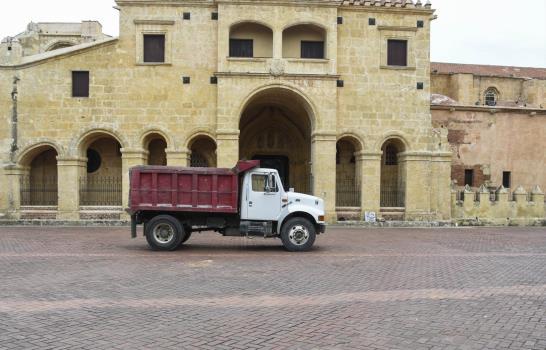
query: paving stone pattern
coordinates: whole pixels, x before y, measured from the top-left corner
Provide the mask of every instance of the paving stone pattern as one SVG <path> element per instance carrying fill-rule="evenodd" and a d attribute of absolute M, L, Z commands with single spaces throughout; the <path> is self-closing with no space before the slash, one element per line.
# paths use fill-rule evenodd
<path fill-rule="evenodd" d="M 288 253 L 283 250 L 279 240 L 226 238 L 213 234 L 195 234 L 182 249 L 171 253 L 149 251 L 143 237 L 131 241 L 128 228 L 0 227 L 0 349 L 390 349 L 546 349 L 546 228 L 384 229 L 333 228 L 317 239 L 315 250 L 307 253 Z"/>

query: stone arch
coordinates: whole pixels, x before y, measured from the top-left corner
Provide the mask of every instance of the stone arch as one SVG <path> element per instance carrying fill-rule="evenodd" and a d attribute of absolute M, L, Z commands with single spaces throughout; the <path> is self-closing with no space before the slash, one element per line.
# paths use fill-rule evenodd
<path fill-rule="evenodd" d="M 57 158 L 59 155 L 59 148 L 54 142 L 48 141 L 35 144 L 27 147 L 23 150 L 18 158 L 18 164 L 24 168 L 20 178 L 20 203 L 24 206 L 53 206 L 58 204 L 58 179 Z"/>
<path fill-rule="evenodd" d="M 45 50 L 46 52 L 55 50 L 59 49 L 73 46 L 77 45 L 77 43 L 70 41 L 65 40 L 61 40 L 59 41 L 55 41 L 51 43 L 47 46 Z"/>
<path fill-rule="evenodd" d="M 231 24 L 229 28 L 229 57 L 262 57 L 269 58 L 273 57 L 273 28 L 269 25 L 260 21 L 254 20 L 243 20 Z M 253 40 L 250 42 L 240 42 L 246 40 Z M 251 50 L 246 50 L 251 48 Z"/>
<path fill-rule="evenodd" d="M 217 167 L 217 154 L 216 156 L 217 144 L 215 138 L 210 134 L 206 132 L 195 132 L 192 137 L 188 139 L 187 146 L 190 156 L 190 167 Z"/>
<path fill-rule="evenodd" d="M 291 23 L 287 25 L 282 29 L 283 57 L 286 58 L 317 58 L 322 59 L 327 58 L 328 47 L 327 49 L 328 30 L 326 27 L 318 23 L 310 21 L 300 21 L 302 22 Z M 319 52 L 312 52 L 318 56 L 303 56 L 304 46 L 300 47 L 302 41 L 314 42 L 319 45 L 321 41 L 322 50 Z"/>
<path fill-rule="evenodd" d="M 144 150 L 146 150 L 146 163 L 149 165 L 156 165 L 167 166 L 167 157 L 166 150 L 168 147 L 168 143 L 167 138 L 163 132 L 155 130 L 151 130 L 142 135 L 141 144 Z"/>
<path fill-rule="evenodd" d="M 244 159 L 254 159 L 262 161 L 262 167 L 278 169 L 284 188 L 295 188 L 297 192 L 310 193 L 312 184 L 311 173 L 311 141 L 315 123 L 315 110 L 313 104 L 305 95 L 295 88 L 281 84 L 270 84 L 254 90 L 243 102 L 239 111 L 239 158 Z"/>
<path fill-rule="evenodd" d="M 407 136 L 402 133 L 398 131 L 393 131 L 385 133 L 378 143 L 375 144 L 375 150 L 380 151 L 382 150 L 382 148 L 386 141 L 391 140 L 391 139 L 396 140 L 402 144 L 403 146 L 404 151 L 402 152 L 406 152 L 412 149 L 411 145 L 409 142 Z"/>
<path fill-rule="evenodd" d="M 85 152 L 88 146 L 96 140 L 100 138 L 109 137 L 113 138 L 120 144 L 121 148 L 128 148 L 129 144 L 126 138 L 113 129 L 106 127 L 98 127 L 94 128 L 90 128 L 85 131 L 77 138 L 72 141 L 70 149 L 76 152 L 79 157 L 85 157 Z"/>
<path fill-rule="evenodd" d="M 64 151 L 62 147 L 52 140 L 44 139 L 32 143 L 22 147 L 18 154 L 16 158 L 16 164 L 23 166 L 29 166 L 35 156 L 47 149 L 50 148 L 54 149 L 58 156 L 60 157 L 64 155 Z"/>
<path fill-rule="evenodd" d="M 297 101 L 301 103 L 302 107 L 306 110 L 311 128 L 312 133 L 313 132 L 320 117 L 316 106 L 310 98 L 302 91 L 296 87 L 288 84 L 274 83 L 264 85 L 257 88 L 250 92 L 243 100 L 237 112 L 238 117 L 237 121 L 240 124 L 243 113 L 252 101 L 261 94 L 267 94 L 268 92 L 272 92 L 276 90 L 285 92 L 292 95 Z"/>
<path fill-rule="evenodd" d="M 407 152 L 408 148 L 406 140 L 398 135 L 390 135 L 386 137 L 381 145 L 382 154 L 381 159 L 380 192 L 380 206 L 383 208 L 405 208 L 406 178 L 406 162 L 402 161 L 400 154 Z"/>
<path fill-rule="evenodd" d="M 158 128 L 149 128 L 142 133 L 140 137 L 139 142 L 142 148 L 145 149 L 148 147 L 148 143 L 156 136 L 164 139 L 168 149 L 176 149 L 176 145 L 175 145 L 173 140 L 170 136 L 169 133 L 162 129 Z"/>
<path fill-rule="evenodd" d="M 360 185 L 361 181 L 359 160 L 357 160 L 357 153 L 362 151 L 363 147 L 363 143 L 356 134 L 346 133 L 339 136 L 336 143 L 336 208 L 348 207 L 359 208 L 361 205 L 361 194 Z"/>

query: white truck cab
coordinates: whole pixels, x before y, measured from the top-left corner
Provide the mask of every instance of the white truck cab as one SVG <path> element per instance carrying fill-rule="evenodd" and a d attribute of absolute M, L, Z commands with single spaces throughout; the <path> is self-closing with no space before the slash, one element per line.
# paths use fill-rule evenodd
<path fill-rule="evenodd" d="M 283 230 L 288 229 L 288 240 L 293 235 L 293 243 L 301 245 L 305 240 L 305 236 L 311 235 L 303 222 L 308 221 L 316 231 L 323 232 L 325 228 L 324 215 L 324 202 L 321 198 L 305 194 L 288 191 L 284 189 L 277 170 L 265 168 L 256 168 L 246 173 L 243 180 L 241 200 L 241 221 L 261 222 L 268 221 L 275 223 L 276 233 L 283 238 Z M 293 223 L 291 228 L 287 228 L 289 220 Z"/>

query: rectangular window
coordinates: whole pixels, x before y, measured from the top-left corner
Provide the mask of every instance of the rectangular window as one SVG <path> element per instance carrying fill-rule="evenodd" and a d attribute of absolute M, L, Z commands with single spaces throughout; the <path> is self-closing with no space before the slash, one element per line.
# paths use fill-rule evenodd
<path fill-rule="evenodd" d="M 301 41 L 301 58 L 314 59 L 323 59 L 324 57 L 324 42 L 322 41 Z"/>
<path fill-rule="evenodd" d="M 473 186 L 474 176 L 474 170 L 472 169 L 465 169 L 465 174 L 464 185 Z"/>
<path fill-rule="evenodd" d="M 89 97 L 89 71 L 72 71 L 72 97 Z"/>
<path fill-rule="evenodd" d="M 161 63 L 165 62 L 165 34 L 155 35 L 144 34 L 144 62 L 157 63 Z"/>
<path fill-rule="evenodd" d="M 388 49 L 387 64 L 390 66 L 407 66 L 407 40 L 388 40 Z"/>
<path fill-rule="evenodd" d="M 230 39 L 230 44 L 229 57 L 253 57 L 253 39 Z"/>
<path fill-rule="evenodd" d="M 502 185 L 506 188 L 510 188 L 511 186 L 511 172 L 509 171 L 504 171 L 503 174 L 502 181 Z"/>

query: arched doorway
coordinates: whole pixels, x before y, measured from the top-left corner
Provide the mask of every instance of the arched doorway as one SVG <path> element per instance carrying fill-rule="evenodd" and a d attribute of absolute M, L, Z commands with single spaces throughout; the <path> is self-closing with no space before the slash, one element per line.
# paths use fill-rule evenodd
<path fill-rule="evenodd" d="M 190 167 L 217 167 L 216 144 L 214 140 L 208 136 L 204 135 L 199 135 L 190 140 L 188 147 L 190 151 Z"/>
<path fill-rule="evenodd" d="M 361 150 L 361 147 L 358 141 L 351 137 L 343 137 L 336 143 L 336 207 L 355 208 L 360 208 L 361 204 L 361 197 L 359 169 L 357 165 L 356 152 Z"/>
<path fill-rule="evenodd" d="M 147 135 L 144 139 L 144 143 L 143 147 L 148 151 L 147 158 L 147 165 L 154 165 L 167 166 L 167 158 L 166 153 L 167 143 L 165 139 L 161 134 L 156 133 L 152 133 Z"/>
<path fill-rule="evenodd" d="M 405 208 L 405 188 L 406 184 L 405 179 L 405 170 L 400 161 L 399 154 L 405 151 L 405 145 L 398 139 L 390 139 L 385 141 L 382 147 L 381 172 L 380 206 L 383 208 Z"/>
<path fill-rule="evenodd" d="M 86 165 L 80 177 L 80 205 L 87 206 L 122 206 L 122 163 L 121 146 L 119 141 L 111 135 L 103 133 L 96 133 L 85 138 L 80 145 L 80 151 L 87 159 Z"/>
<path fill-rule="evenodd" d="M 310 193 L 312 184 L 311 171 L 311 127 L 310 108 L 302 97 L 291 90 L 275 87 L 258 92 L 247 104 L 241 115 L 240 124 L 239 154 L 241 159 L 257 159 L 261 161 L 261 167 L 278 169 L 285 189 L 294 188 L 296 192 Z"/>
<path fill-rule="evenodd" d="M 21 206 L 56 206 L 58 203 L 57 156 L 57 151 L 51 146 L 45 145 L 32 150 L 22 159 L 21 164 L 25 169 L 21 178 L 20 188 L 21 194 Z"/>

